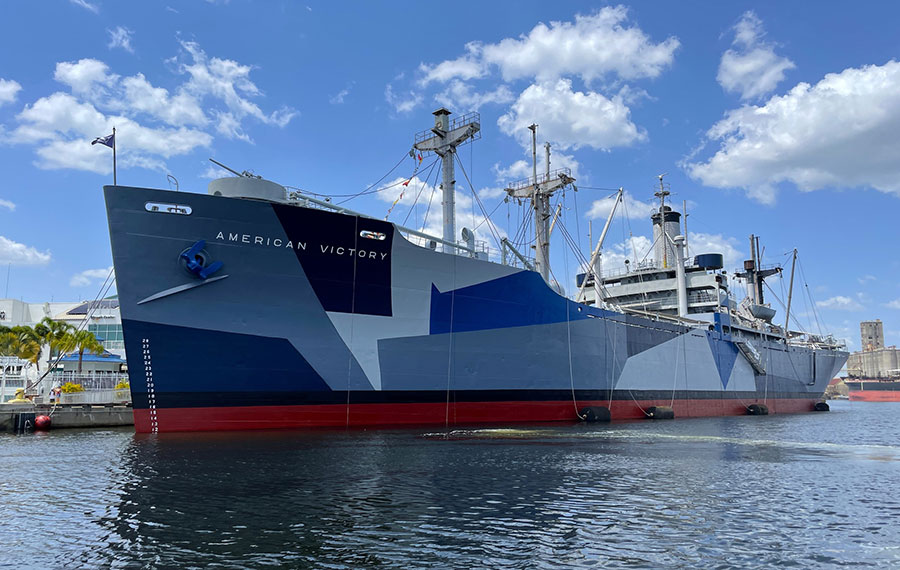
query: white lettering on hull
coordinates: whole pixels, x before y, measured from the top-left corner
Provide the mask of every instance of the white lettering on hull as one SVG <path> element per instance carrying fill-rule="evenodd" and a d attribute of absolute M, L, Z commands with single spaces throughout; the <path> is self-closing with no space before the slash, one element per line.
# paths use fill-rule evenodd
<path fill-rule="evenodd" d="M 216 240 L 284 249 L 290 249 L 300 251 L 306 251 L 308 242 L 295 242 L 281 238 L 273 238 L 269 236 L 263 236 L 247 234 L 242 234 L 219 231 L 216 236 Z M 379 261 L 384 261 L 389 253 L 329 244 L 319 244 L 320 253 L 328 255 L 355 257 L 362 259 L 367 259 Z"/>

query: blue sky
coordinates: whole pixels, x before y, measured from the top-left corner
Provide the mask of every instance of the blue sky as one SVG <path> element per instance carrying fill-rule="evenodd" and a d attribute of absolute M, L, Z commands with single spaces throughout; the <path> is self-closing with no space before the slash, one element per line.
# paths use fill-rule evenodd
<path fill-rule="evenodd" d="M 552 167 L 571 167 L 580 191 L 565 193 L 563 224 L 586 251 L 589 219 L 597 235 L 609 209 L 609 188 L 626 188 L 628 217 L 618 217 L 605 244 L 605 268 L 642 256 L 650 230 L 647 218 L 658 174 L 665 172 L 675 205 L 688 201 L 691 254 L 722 250 L 732 270 L 747 256 L 747 235 L 760 234 L 767 263 L 783 262 L 796 246 L 809 292 L 798 274 L 799 320 L 835 333 L 858 347 L 858 321 L 881 317 L 889 344 L 900 344 L 900 257 L 897 253 L 900 187 L 900 38 L 886 22 L 897 22 L 900 6 L 894 3 L 674 2 L 615 4 L 576 2 L 462 2 L 438 5 L 429 3 L 231 2 L 126 3 L 103 0 L 62 0 L 54 2 L 4 2 L 0 8 L 0 286 L 9 296 L 30 301 L 93 299 L 111 263 L 101 186 L 112 182 L 110 150 L 89 142 L 118 128 L 119 184 L 168 188 L 171 173 L 184 191 L 203 192 L 216 172 L 208 157 L 287 185 L 323 194 L 352 194 L 380 181 L 388 189 L 347 202 L 349 207 L 384 218 L 405 179 L 413 179 L 389 219 L 439 232 L 440 197 L 423 219 L 436 179 L 427 155 L 417 173 L 408 153 L 415 133 L 432 126 L 432 110 L 445 105 L 457 115 L 480 112 L 483 137 L 458 153 L 472 184 L 489 211 L 499 204 L 504 186 L 531 174 L 528 124 L 538 123 L 538 143 L 553 143 Z M 553 272 L 569 292 L 578 263 L 557 231 L 554 235 Z M 466 176 L 457 172 L 460 227 L 481 222 Z M 516 234 L 517 212 L 500 203 L 493 218 L 499 233 Z M 492 240 L 483 224 L 478 238 Z M 781 297 L 783 283 L 772 282 Z"/>

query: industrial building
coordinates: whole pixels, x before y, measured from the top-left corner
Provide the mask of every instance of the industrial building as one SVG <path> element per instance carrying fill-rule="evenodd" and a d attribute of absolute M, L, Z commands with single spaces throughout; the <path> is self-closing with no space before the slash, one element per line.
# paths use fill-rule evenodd
<path fill-rule="evenodd" d="M 847 365 L 848 377 L 856 379 L 885 379 L 900 378 L 900 351 L 894 346 L 885 346 L 883 323 L 877 319 L 873 321 L 864 321 L 860 323 L 861 351 L 850 355 Z"/>

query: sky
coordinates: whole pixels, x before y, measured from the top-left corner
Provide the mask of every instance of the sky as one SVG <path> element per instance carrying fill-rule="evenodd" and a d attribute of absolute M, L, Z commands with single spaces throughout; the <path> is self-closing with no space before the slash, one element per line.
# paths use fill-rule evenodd
<path fill-rule="evenodd" d="M 207 159 L 295 188 L 324 195 L 357 211 L 440 234 L 440 199 L 434 154 L 409 157 L 415 134 L 433 126 L 432 111 L 445 106 L 457 117 L 478 112 L 481 138 L 459 148 L 457 174 L 458 227 L 476 227 L 476 236 L 496 249 L 496 237 L 516 238 L 523 213 L 517 204 L 503 201 L 505 187 L 532 174 L 530 124 L 536 123 L 540 173 L 544 171 L 543 144 L 551 143 L 551 168 L 570 168 L 576 186 L 553 197 L 561 216 L 552 238 L 552 275 L 571 296 L 576 273 L 609 213 L 615 188 L 625 189 L 625 207 L 618 210 L 602 251 L 605 270 L 644 259 L 651 242 L 649 217 L 661 174 L 677 211 L 687 204 L 689 254 L 722 252 L 729 274 L 748 258 L 748 235 L 759 235 L 765 264 L 789 264 L 794 247 L 799 259 L 792 312 L 812 332 L 830 332 L 859 348 L 859 320 L 883 319 L 887 344 L 900 344 L 900 61 L 900 38 L 886 22 L 899 21 L 900 4 L 888 2 L 837 3 L 743 2 L 458 2 L 454 3 L 185 1 L 128 3 L 105 0 L 49 0 L 45 2 L 3 2 L 0 13 L 0 293 L 31 302 L 94 299 L 112 264 L 101 186 L 112 183 L 111 149 L 90 142 L 117 129 L 118 184 L 205 193 L 209 180 L 228 174 Z M 782 320 L 788 279 L 773 279 L 769 298 Z"/>

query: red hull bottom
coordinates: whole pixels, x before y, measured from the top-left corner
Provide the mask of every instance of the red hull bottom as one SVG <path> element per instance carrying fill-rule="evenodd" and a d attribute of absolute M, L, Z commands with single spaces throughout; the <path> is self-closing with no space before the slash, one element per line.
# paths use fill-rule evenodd
<path fill-rule="evenodd" d="M 849 392 L 849 399 L 852 401 L 863 401 L 886 402 L 900 402 L 900 391 L 896 390 L 866 390 L 857 392 L 853 391 Z"/>
<path fill-rule="evenodd" d="M 498 423 L 514 423 L 552 421 L 577 421 L 576 411 L 588 406 L 608 406 L 614 420 L 640 419 L 646 417 L 644 410 L 651 406 L 673 406 L 676 418 L 745 415 L 750 404 L 765 404 L 771 413 L 795 413 L 812 411 L 818 398 L 761 400 L 691 399 L 628 401 L 623 400 L 605 401 L 550 401 L 541 402 L 527 401 L 434 403 L 268 406 L 181 408 L 156 409 L 156 418 L 159 432 L 246 430 L 310 427 L 345 427 Z M 134 409 L 135 431 L 142 433 L 151 433 L 151 418 L 149 409 Z"/>

